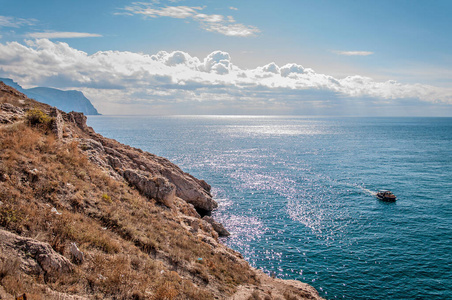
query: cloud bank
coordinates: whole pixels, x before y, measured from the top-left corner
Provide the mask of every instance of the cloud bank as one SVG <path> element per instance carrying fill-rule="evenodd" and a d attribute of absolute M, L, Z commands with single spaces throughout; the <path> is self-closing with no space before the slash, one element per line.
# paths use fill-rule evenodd
<path fill-rule="evenodd" d="M 348 110 L 361 105 L 369 105 L 383 107 L 388 104 L 403 105 L 414 103 L 418 105 L 452 105 L 452 90 L 419 84 L 402 84 L 395 81 L 376 82 L 370 78 L 357 75 L 340 78 L 318 73 L 313 70 L 294 63 L 281 66 L 272 63 L 252 69 L 243 69 L 233 64 L 230 54 L 222 51 L 216 51 L 201 59 L 181 51 L 167 52 L 161 51 L 153 55 L 121 51 L 100 51 L 91 55 L 73 48 L 66 43 L 51 41 L 46 38 L 22 43 L 14 42 L 0 44 L 0 76 L 13 78 L 24 86 L 51 86 L 61 88 L 76 88 L 84 91 L 102 113 L 210 113 L 291 114 L 306 113 L 317 114 L 332 113 L 338 110 Z"/>
<path fill-rule="evenodd" d="M 173 6 L 157 7 L 152 3 L 135 2 L 130 6 L 126 6 L 124 9 L 124 13 L 119 14 L 137 15 L 141 15 L 148 18 L 166 17 L 182 19 L 190 19 L 199 23 L 204 30 L 221 34 L 228 36 L 234 36 L 243 37 L 254 36 L 260 32 L 260 31 L 257 27 L 238 23 L 235 20 L 232 16 L 225 16 L 217 14 L 206 14 L 202 13 L 203 7 Z"/>

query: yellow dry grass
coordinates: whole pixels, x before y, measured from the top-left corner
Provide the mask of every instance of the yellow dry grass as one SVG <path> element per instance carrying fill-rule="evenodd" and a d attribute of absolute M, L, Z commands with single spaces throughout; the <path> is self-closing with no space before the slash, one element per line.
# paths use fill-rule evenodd
<path fill-rule="evenodd" d="M 0 171 L 9 179 L 0 183 L 0 226 L 10 231 L 47 242 L 59 253 L 70 259 L 69 246 L 74 241 L 85 254 L 85 262 L 76 265 L 73 273 L 44 279 L 19 277 L 2 270 L 9 270 L 0 260 L 0 284 L 8 291 L 14 294 L 26 291 L 40 298 L 38 284 L 45 284 L 55 291 L 70 294 L 83 295 L 98 299 L 213 299 L 210 286 L 214 286 L 226 295 L 231 294 L 239 284 L 255 282 L 254 276 L 249 267 L 235 263 L 226 257 L 212 251 L 210 247 L 182 228 L 172 211 L 144 198 L 124 182 L 113 179 L 88 160 L 76 142 L 65 143 L 56 140 L 52 134 L 40 127 L 32 127 L 24 121 L 9 125 L 1 125 L 0 130 Z M 203 257 L 203 263 L 196 263 L 198 257 Z"/>

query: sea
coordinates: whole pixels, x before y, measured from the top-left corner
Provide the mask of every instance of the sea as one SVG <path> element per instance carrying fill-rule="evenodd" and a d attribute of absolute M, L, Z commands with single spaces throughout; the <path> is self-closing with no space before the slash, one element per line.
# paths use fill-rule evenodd
<path fill-rule="evenodd" d="M 223 243 L 242 253 L 251 265 L 279 278 L 300 280 L 314 286 L 325 299 L 452 299 L 452 118 L 385 118 L 274 116 L 90 116 L 87 123 L 98 133 L 121 142 L 167 158 L 195 177 L 206 180 L 212 187 L 212 193 L 220 207 L 211 214 L 231 232 L 231 237 L 221 239 Z M 398 198 L 394 203 L 383 202 L 376 197 L 376 191 L 389 188 Z"/>

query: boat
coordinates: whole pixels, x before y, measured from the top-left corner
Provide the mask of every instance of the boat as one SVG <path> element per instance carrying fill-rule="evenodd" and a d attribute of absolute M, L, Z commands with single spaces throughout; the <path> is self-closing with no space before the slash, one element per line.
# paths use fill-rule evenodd
<path fill-rule="evenodd" d="M 396 201 L 396 197 L 391 191 L 387 190 L 381 190 L 376 193 L 377 198 L 379 198 L 381 200 L 391 202 Z"/>

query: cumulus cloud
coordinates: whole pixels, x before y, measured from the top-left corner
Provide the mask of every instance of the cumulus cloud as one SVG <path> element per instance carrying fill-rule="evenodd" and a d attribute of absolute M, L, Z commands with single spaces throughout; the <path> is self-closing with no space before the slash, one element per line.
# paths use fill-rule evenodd
<path fill-rule="evenodd" d="M 152 3 L 135 2 L 130 6 L 126 6 L 121 13 L 116 14 L 137 15 L 141 15 L 148 18 L 166 17 L 182 19 L 191 19 L 199 23 L 204 30 L 211 32 L 219 33 L 228 36 L 237 36 L 242 37 L 253 36 L 259 33 L 260 31 L 257 27 L 238 23 L 235 20 L 232 16 L 226 16 L 215 14 L 205 14 L 201 12 L 205 8 L 203 7 L 173 6 L 157 7 Z"/>
<path fill-rule="evenodd" d="M 280 74 L 280 67 L 273 62 L 269 64 L 268 64 L 261 68 L 262 71 L 264 72 L 268 72 L 276 74 Z"/>
<path fill-rule="evenodd" d="M 281 76 L 286 77 L 290 76 L 291 75 L 296 77 L 297 74 L 305 74 L 310 73 L 314 74 L 314 72 L 313 70 L 309 68 L 305 69 L 303 66 L 295 64 L 291 63 L 293 64 L 288 64 L 284 66 L 281 68 L 280 69 Z"/>
<path fill-rule="evenodd" d="M 207 56 L 199 67 L 198 69 L 202 71 L 209 72 L 214 72 L 217 74 L 228 74 L 232 67 L 231 59 L 229 53 L 220 51 L 215 51 Z"/>
<path fill-rule="evenodd" d="M 51 31 L 47 31 L 45 32 L 41 32 L 29 33 L 28 32 L 27 37 L 39 39 L 43 39 L 43 38 L 47 39 L 64 38 L 76 38 L 97 37 L 102 37 L 102 35 L 98 34 L 89 33 L 77 32 L 61 32 Z"/>
<path fill-rule="evenodd" d="M 403 99 L 420 103 L 437 103 L 443 105 L 452 105 L 452 90 L 419 84 L 402 84 L 395 81 L 377 82 L 370 78 L 358 75 L 339 78 L 317 72 L 298 64 L 287 64 L 279 67 L 275 62 L 252 69 L 242 69 L 234 64 L 229 52 L 215 51 L 204 58 L 200 59 L 182 51 L 165 52 L 161 51 L 153 55 L 123 51 L 100 51 L 91 55 L 73 48 L 66 43 L 51 41 L 47 39 L 27 40 L 25 44 L 14 42 L 0 44 L 0 76 L 13 78 L 25 87 L 36 86 L 50 86 L 62 88 L 75 88 L 85 91 L 94 101 L 103 113 L 122 113 L 134 107 L 140 112 L 151 107 L 155 110 L 170 105 L 179 113 L 186 113 L 196 108 L 192 113 L 210 112 L 214 113 L 221 109 L 226 109 L 232 113 L 256 113 L 265 111 L 275 113 L 298 112 L 297 110 L 309 104 L 311 108 L 336 109 L 338 101 L 349 101 L 362 103 L 366 99 L 372 99 L 371 103 L 387 103 Z M 238 111 L 230 111 L 231 107 L 235 107 Z"/>

